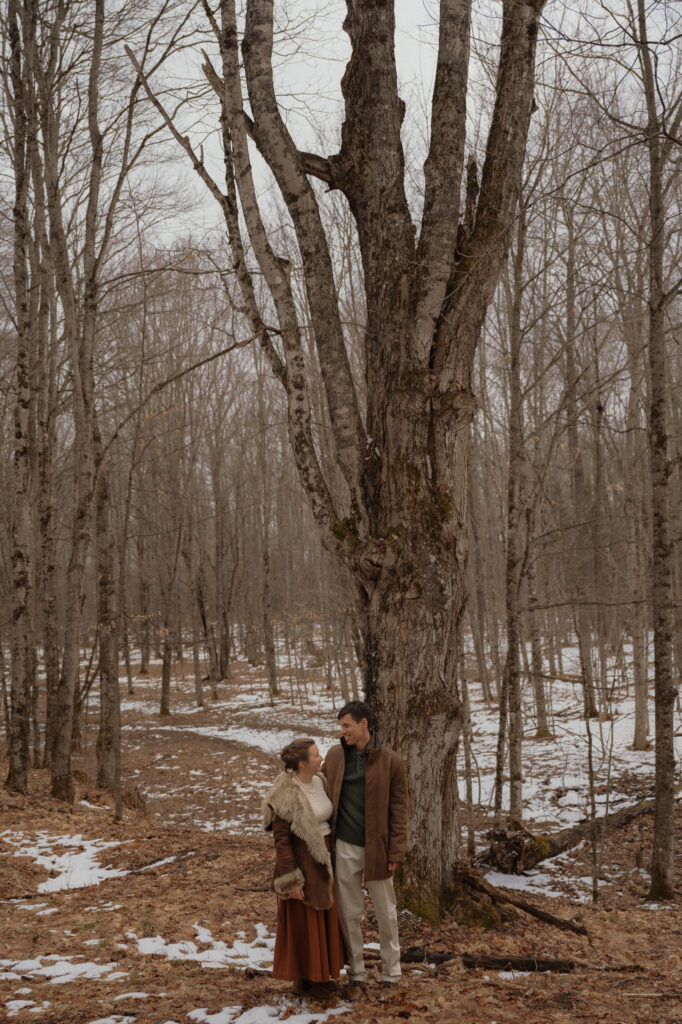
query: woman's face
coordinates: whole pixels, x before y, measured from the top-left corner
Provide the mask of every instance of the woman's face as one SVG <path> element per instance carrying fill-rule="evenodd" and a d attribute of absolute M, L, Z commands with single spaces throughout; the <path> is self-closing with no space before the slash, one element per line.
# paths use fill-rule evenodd
<path fill-rule="evenodd" d="M 316 744 L 312 744 L 308 751 L 308 758 L 306 762 L 302 762 L 301 766 L 305 765 L 307 769 L 311 770 L 315 773 L 319 771 L 323 762 L 323 758 L 320 753 Z"/>

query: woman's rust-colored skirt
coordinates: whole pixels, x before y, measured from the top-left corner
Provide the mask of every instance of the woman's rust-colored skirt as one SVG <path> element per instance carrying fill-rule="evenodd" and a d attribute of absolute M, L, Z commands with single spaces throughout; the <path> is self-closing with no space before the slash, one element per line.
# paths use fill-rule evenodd
<path fill-rule="evenodd" d="M 294 981 L 305 978 L 313 982 L 325 982 L 338 978 L 345 961 L 345 951 L 338 921 L 335 889 L 334 901 L 330 910 L 318 910 L 295 899 L 278 899 L 276 935 L 272 976 L 276 979 Z"/>

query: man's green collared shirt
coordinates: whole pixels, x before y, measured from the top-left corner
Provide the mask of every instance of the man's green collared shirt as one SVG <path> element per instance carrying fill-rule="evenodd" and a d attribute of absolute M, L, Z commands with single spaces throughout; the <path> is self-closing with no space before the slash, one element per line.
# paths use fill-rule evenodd
<path fill-rule="evenodd" d="M 345 747 L 345 767 L 335 832 L 335 837 L 353 845 L 365 847 L 365 773 L 372 740 L 371 739 L 362 751 L 358 751 L 353 747 Z"/>

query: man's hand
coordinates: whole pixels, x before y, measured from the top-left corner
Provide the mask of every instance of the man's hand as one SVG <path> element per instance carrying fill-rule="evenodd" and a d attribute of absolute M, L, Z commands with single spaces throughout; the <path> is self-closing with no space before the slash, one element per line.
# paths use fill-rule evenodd
<path fill-rule="evenodd" d="M 394 862 L 388 862 L 388 869 L 391 874 L 395 873 L 397 869 L 398 865 L 398 863 Z"/>
<path fill-rule="evenodd" d="M 299 888 L 290 892 L 287 897 L 291 899 L 303 900 L 303 892 L 302 888 Z"/>

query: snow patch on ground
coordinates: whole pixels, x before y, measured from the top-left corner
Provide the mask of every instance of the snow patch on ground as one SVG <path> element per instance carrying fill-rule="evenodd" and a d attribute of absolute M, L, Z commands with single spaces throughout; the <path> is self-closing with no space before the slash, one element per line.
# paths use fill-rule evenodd
<path fill-rule="evenodd" d="M 243 931 L 231 946 L 219 940 L 214 939 L 210 930 L 197 923 L 193 925 L 196 935 L 196 941 L 168 942 L 161 936 L 139 938 L 134 932 L 128 932 L 127 937 L 137 943 L 138 950 L 144 955 L 160 955 L 172 960 L 186 960 L 200 963 L 205 968 L 223 968 L 227 966 L 261 969 L 272 965 L 275 938 L 260 921 L 256 926 L 256 938 L 248 944 L 244 939 Z M 198 949 L 197 942 L 206 948 Z"/>
<path fill-rule="evenodd" d="M 188 1017 L 198 1024 L 272 1024 L 280 1020 L 286 1020 L 288 1024 L 311 1024 L 328 1020 L 332 1016 L 349 1012 L 351 1006 L 341 1006 L 312 1012 L 304 1011 L 291 1014 L 292 1005 L 283 1000 L 279 1005 L 253 1007 L 243 1012 L 241 1007 L 227 1006 L 217 1013 L 211 1014 L 204 1008 L 197 1009 L 189 1012 Z"/>
<path fill-rule="evenodd" d="M 81 834 L 70 836 L 54 836 L 39 832 L 33 842 L 20 832 L 7 831 L 0 834 L 0 838 L 10 845 L 16 847 L 14 855 L 28 857 L 55 875 L 38 885 L 38 892 L 45 893 L 100 884 L 104 879 L 126 875 L 127 871 L 99 866 L 98 855 L 101 851 L 120 845 L 118 841 L 84 840 Z M 60 854 L 52 852 L 54 847 L 65 847 L 67 852 Z M 51 909 L 39 913 L 52 913 Z"/>
<path fill-rule="evenodd" d="M 120 979 L 127 976 L 126 972 L 115 971 L 118 965 L 115 961 L 106 964 L 91 962 L 75 963 L 59 954 L 50 954 L 20 961 L 0 960 L 0 969 L 8 969 L 0 975 L 5 980 L 29 977 L 43 978 L 54 984 L 62 984 L 78 979 L 96 979 L 104 978 L 108 981 Z"/>
<path fill-rule="evenodd" d="M 189 732 L 199 736 L 227 741 L 258 749 L 270 754 L 277 754 L 293 739 L 301 733 L 301 727 L 282 730 L 254 729 L 236 726 L 223 727 L 211 725 L 200 726 L 180 724 L 176 725 L 150 725 L 152 732 Z M 316 740 L 323 757 L 336 741 L 334 736 L 327 735 Z M 138 727 L 124 726 L 128 730 Z"/>

